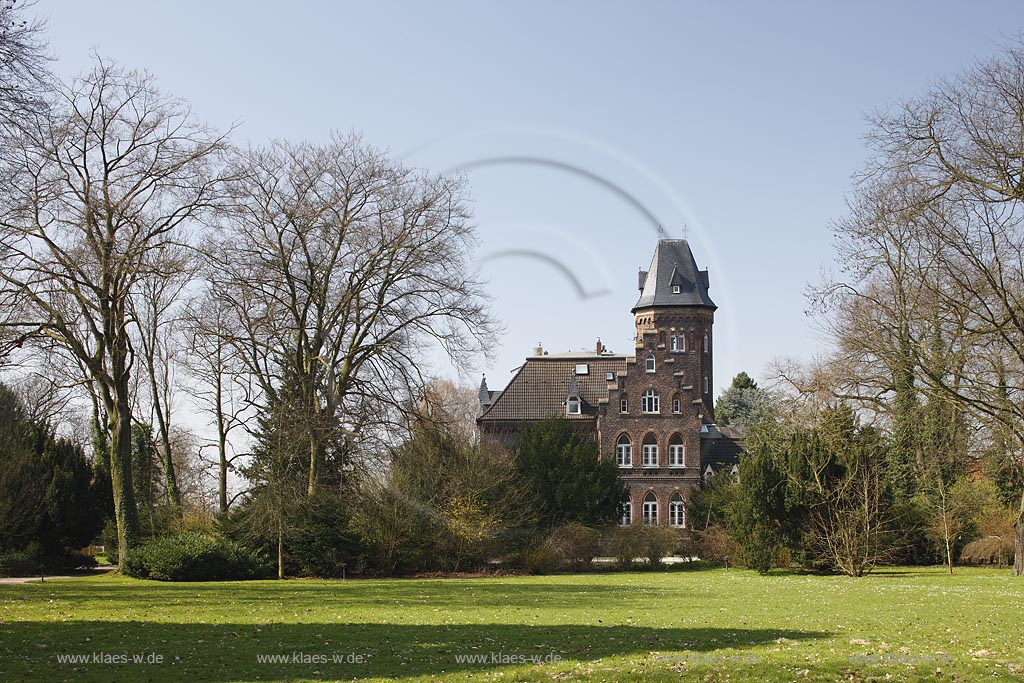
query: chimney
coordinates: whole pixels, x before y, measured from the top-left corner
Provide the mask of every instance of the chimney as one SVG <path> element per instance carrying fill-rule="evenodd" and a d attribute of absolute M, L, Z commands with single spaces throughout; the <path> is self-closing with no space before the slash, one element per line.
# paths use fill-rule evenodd
<path fill-rule="evenodd" d="M 533 356 L 538 357 L 545 355 L 542 346 L 541 342 L 538 342 L 537 346 L 535 346 L 533 350 Z"/>
<path fill-rule="evenodd" d="M 596 345 L 596 353 L 597 355 L 601 355 L 603 351 L 603 346 L 600 338 L 597 338 Z"/>

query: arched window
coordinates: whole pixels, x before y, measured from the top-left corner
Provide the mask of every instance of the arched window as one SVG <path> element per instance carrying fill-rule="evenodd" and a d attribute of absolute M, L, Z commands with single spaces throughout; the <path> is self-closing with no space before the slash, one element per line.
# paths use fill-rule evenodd
<path fill-rule="evenodd" d="M 669 513 L 669 524 L 673 527 L 685 528 L 685 501 L 677 490 L 672 496 L 670 500 Z"/>
<path fill-rule="evenodd" d="M 709 337 L 707 333 L 705 331 L 703 339 L 703 349 L 704 353 L 708 353 L 709 351 Z"/>
<path fill-rule="evenodd" d="M 619 511 L 619 526 L 630 526 L 632 523 L 632 501 L 629 500 L 621 504 Z"/>
<path fill-rule="evenodd" d="M 616 445 L 616 463 L 621 468 L 625 468 L 632 467 L 632 446 L 630 438 L 627 434 L 622 434 L 618 439 Z"/>
<path fill-rule="evenodd" d="M 652 387 L 642 394 L 642 398 L 641 405 L 643 413 L 656 413 L 660 412 L 660 401 L 657 393 Z"/>
<path fill-rule="evenodd" d="M 709 391 L 709 379 L 707 375 L 704 376 L 703 385 L 704 383 L 703 389 L 703 393 L 708 395 Z"/>
<path fill-rule="evenodd" d="M 680 435 L 677 433 L 672 435 L 669 442 L 669 467 L 685 467 L 685 445 Z"/>
<path fill-rule="evenodd" d="M 623 393 L 620 398 L 620 413 L 628 413 L 629 409 L 628 402 L 628 398 L 627 394 Z"/>
<path fill-rule="evenodd" d="M 642 446 L 642 465 L 645 467 L 658 467 L 658 446 L 656 437 L 652 434 L 648 434 L 644 438 Z"/>
<path fill-rule="evenodd" d="M 665 334 L 664 330 L 660 330 L 659 333 L 659 344 L 663 347 L 664 347 L 665 341 Z"/>
<path fill-rule="evenodd" d="M 652 491 L 647 493 L 643 500 L 642 508 L 643 522 L 646 525 L 658 525 L 658 500 L 656 495 Z"/>
<path fill-rule="evenodd" d="M 654 354 L 648 354 L 646 358 L 646 373 L 654 373 L 656 368 L 656 363 Z"/>

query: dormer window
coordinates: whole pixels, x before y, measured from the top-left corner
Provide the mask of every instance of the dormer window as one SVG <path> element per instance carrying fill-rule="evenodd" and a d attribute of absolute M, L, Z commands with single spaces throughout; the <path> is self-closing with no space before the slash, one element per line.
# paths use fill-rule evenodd
<path fill-rule="evenodd" d="M 615 379 L 615 373 L 611 372 L 606 372 L 605 375 L 606 381 L 614 381 Z"/>
<path fill-rule="evenodd" d="M 681 291 L 681 287 L 678 285 L 673 285 L 672 289 L 672 293 L 675 294 L 679 294 Z"/>
<path fill-rule="evenodd" d="M 654 373 L 656 366 L 655 356 L 652 354 L 647 354 L 646 361 L 645 365 L 647 373 Z"/>
<path fill-rule="evenodd" d="M 589 375 L 589 366 L 585 363 L 580 364 L 576 364 L 575 369 L 575 375 Z"/>
<path fill-rule="evenodd" d="M 580 414 L 581 410 L 581 402 L 579 398 L 574 397 L 570 397 L 566 402 L 566 415 L 576 415 Z"/>

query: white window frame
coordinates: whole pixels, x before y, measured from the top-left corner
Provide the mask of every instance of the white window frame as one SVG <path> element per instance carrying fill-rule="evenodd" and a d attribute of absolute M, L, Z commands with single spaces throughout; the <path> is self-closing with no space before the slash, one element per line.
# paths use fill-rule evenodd
<path fill-rule="evenodd" d="M 581 400 L 575 397 L 567 399 L 566 406 L 566 415 L 577 415 L 581 414 Z"/>
<path fill-rule="evenodd" d="M 677 528 L 686 528 L 686 518 L 685 501 L 677 491 L 670 500 L 669 507 L 669 526 Z"/>
<path fill-rule="evenodd" d="M 669 444 L 669 467 L 685 467 L 686 457 L 686 449 L 685 444 Z"/>
<path fill-rule="evenodd" d="M 632 445 L 631 441 L 627 435 L 623 434 L 616 443 L 616 462 L 619 468 L 632 468 Z M 625 436 L 625 442 L 621 441 Z"/>
<path fill-rule="evenodd" d="M 658 394 L 653 388 L 650 388 L 644 392 L 641 398 L 642 413 L 653 414 L 660 413 L 660 398 Z"/>
<path fill-rule="evenodd" d="M 613 372 L 607 372 L 606 371 L 605 376 L 606 381 L 614 381 L 615 379 L 615 373 Z"/>
<path fill-rule="evenodd" d="M 589 368 L 588 364 L 584 363 L 579 363 L 581 364 L 576 364 L 575 369 L 575 375 L 589 375 Z"/>
<path fill-rule="evenodd" d="M 649 353 L 645 360 L 645 369 L 647 373 L 652 373 L 656 372 L 656 361 L 655 357 L 653 353 Z"/>
<path fill-rule="evenodd" d="M 681 413 L 681 400 L 677 398 L 672 400 L 672 411 L 675 415 Z"/>
<path fill-rule="evenodd" d="M 659 521 L 658 516 L 658 508 L 659 504 L 656 495 L 650 492 L 644 496 L 642 503 L 642 517 L 644 525 L 653 526 L 657 526 Z M 650 496 L 654 500 L 649 500 Z"/>
<path fill-rule="evenodd" d="M 628 398 L 620 398 L 620 413 L 627 414 L 629 409 L 628 406 Z"/>
<path fill-rule="evenodd" d="M 679 285 L 673 285 L 673 294 L 677 294 L 681 293 L 681 286 Z"/>
<path fill-rule="evenodd" d="M 646 468 L 653 468 L 658 467 L 658 460 L 659 456 L 657 443 L 642 443 L 642 465 Z"/>

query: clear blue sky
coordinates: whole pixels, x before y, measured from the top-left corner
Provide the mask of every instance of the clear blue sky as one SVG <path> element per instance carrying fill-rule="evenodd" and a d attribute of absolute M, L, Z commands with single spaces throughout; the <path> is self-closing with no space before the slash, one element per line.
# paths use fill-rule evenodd
<path fill-rule="evenodd" d="M 716 323 L 716 394 L 740 369 L 760 378 L 769 359 L 785 355 L 808 359 L 824 348 L 805 314 L 804 289 L 832 264 L 829 221 L 842 215 L 851 179 L 864 160 L 865 114 L 922 92 L 938 77 L 952 75 L 1017 36 L 1024 21 L 1024 4 L 1017 2 L 484 2 L 171 2 L 39 0 L 33 11 L 49 20 L 48 36 L 59 74 L 70 75 L 89 68 L 91 53 L 155 74 L 163 90 L 188 100 L 201 118 L 222 129 L 241 121 L 235 137 L 240 144 L 278 138 L 323 140 L 331 129 L 361 131 L 368 141 L 414 163 L 440 172 L 463 168 L 470 178 L 480 242 L 478 262 L 506 329 L 487 374 L 492 389 L 502 387 L 538 340 L 550 351 L 591 349 L 598 335 L 613 352 L 631 352 L 637 268 L 649 264 L 659 222 L 671 237 L 689 237 L 699 265 L 711 268 L 711 293 L 719 307 Z"/>

